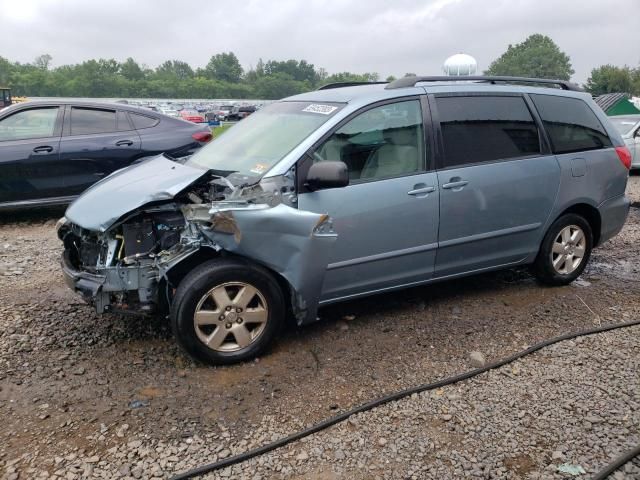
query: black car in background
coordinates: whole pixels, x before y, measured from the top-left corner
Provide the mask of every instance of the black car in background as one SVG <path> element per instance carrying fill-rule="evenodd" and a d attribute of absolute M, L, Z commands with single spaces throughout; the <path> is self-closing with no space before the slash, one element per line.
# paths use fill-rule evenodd
<path fill-rule="evenodd" d="M 241 120 L 245 118 L 253 113 L 257 110 L 255 106 L 241 106 L 237 107 L 234 107 L 227 119 L 234 120 Z"/>
<path fill-rule="evenodd" d="M 11 106 L 0 112 L 0 210 L 43 205 L 60 205 L 69 203 L 89 186 L 116 170 L 123 168 L 144 157 L 165 153 L 171 157 L 188 156 L 213 138 L 208 128 L 148 110 L 119 103 L 97 103 L 66 101 L 32 101 Z"/>

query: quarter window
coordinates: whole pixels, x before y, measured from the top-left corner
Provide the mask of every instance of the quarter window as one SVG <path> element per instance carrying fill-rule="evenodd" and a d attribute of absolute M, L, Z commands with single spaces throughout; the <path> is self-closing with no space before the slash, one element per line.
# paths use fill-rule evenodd
<path fill-rule="evenodd" d="M 54 133 L 56 120 L 58 113 L 58 107 L 51 107 L 47 108 L 38 108 L 30 109 L 18 112 L 0 121 L 0 141 L 19 140 L 52 137 Z"/>
<path fill-rule="evenodd" d="M 136 114 L 129 112 L 130 118 L 131 118 L 136 129 L 143 129 L 152 127 L 158 124 L 159 120 L 155 118 L 143 115 Z"/>
<path fill-rule="evenodd" d="M 583 101 L 579 99 L 549 95 L 539 95 L 533 94 L 531 97 L 542 119 L 545 128 L 551 140 L 553 152 L 558 154 L 612 147 L 612 144 L 603 126 L 589 106 Z"/>
<path fill-rule="evenodd" d="M 466 97 L 457 96 L 435 98 L 441 127 L 445 155 L 444 168 L 482 162 L 502 160 L 538 155 L 541 151 L 538 129 L 522 97 L 508 97 L 472 96 Z"/>
<path fill-rule="evenodd" d="M 410 174 L 424 170 L 424 138 L 421 108 L 418 100 L 411 100 L 372 108 L 354 118 L 340 128 L 314 152 L 314 161 L 336 160 L 344 162 L 348 168 L 351 181 L 378 179 Z"/>
<path fill-rule="evenodd" d="M 116 111 L 84 108 L 72 107 L 71 112 L 71 135 L 78 135 L 116 132 Z"/>

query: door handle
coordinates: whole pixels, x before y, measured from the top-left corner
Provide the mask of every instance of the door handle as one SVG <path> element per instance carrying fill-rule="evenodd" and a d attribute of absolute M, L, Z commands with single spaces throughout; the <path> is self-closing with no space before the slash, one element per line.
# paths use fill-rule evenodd
<path fill-rule="evenodd" d="M 53 147 L 51 146 L 37 146 L 39 147 L 35 147 L 33 150 L 34 153 L 50 153 L 53 151 Z"/>
<path fill-rule="evenodd" d="M 407 193 L 408 195 L 415 196 L 425 195 L 427 194 L 435 191 L 435 187 L 431 186 L 420 188 L 419 188 L 411 190 Z"/>
<path fill-rule="evenodd" d="M 463 180 L 458 180 L 456 181 L 455 181 L 443 184 L 442 187 L 444 189 L 460 189 L 467 185 L 470 182 Z"/>
<path fill-rule="evenodd" d="M 115 145 L 119 147 L 122 146 L 129 146 L 133 145 L 133 141 L 129 140 L 121 140 L 117 142 L 116 143 Z"/>

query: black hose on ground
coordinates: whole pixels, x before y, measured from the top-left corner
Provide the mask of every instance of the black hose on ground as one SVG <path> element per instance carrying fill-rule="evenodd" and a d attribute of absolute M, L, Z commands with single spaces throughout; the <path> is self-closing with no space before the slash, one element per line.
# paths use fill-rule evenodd
<path fill-rule="evenodd" d="M 551 345 L 564 341 L 590 335 L 633 326 L 640 325 L 640 319 L 628 322 L 615 324 L 569 333 L 548 339 L 543 341 L 503 359 L 473 370 L 434 382 L 416 386 L 378 398 L 345 412 L 324 420 L 317 424 L 276 441 L 258 448 L 209 464 L 197 467 L 172 477 L 172 480 L 183 480 L 193 478 L 237 464 L 267 453 L 342 422 L 346 420 L 353 415 L 371 410 L 384 404 L 404 398 L 413 394 L 436 389 L 472 378 L 486 372 L 506 365 Z M 623 463 L 638 455 L 638 449 L 634 449 L 635 454 Z M 598 475 L 594 480 L 600 480 L 606 478 Z M 613 468 L 613 473 L 621 464 Z M 628 457 L 624 456 L 619 459 L 623 460 Z"/>
<path fill-rule="evenodd" d="M 592 480 L 604 480 L 610 475 L 627 463 L 634 459 L 636 457 L 640 456 L 640 444 L 634 448 L 626 452 L 618 457 L 612 462 L 594 476 Z"/>

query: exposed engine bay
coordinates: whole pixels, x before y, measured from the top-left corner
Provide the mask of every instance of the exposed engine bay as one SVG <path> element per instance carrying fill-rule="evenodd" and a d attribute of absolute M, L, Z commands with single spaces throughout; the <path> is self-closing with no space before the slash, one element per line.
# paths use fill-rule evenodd
<path fill-rule="evenodd" d="M 137 199 L 141 205 L 112 222 L 107 220 L 90 228 L 74 222 L 74 216 L 85 217 L 93 221 L 97 218 L 84 202 L 82 215 L 76 215 L 77 207 L 72 205 L 58 227 L 58 234 L 64 244 L 63 269 L 68 284 L 94 305 L 98 313 L 113 312 L 149 314 L 161 311 L 170 304 L 173 290 L 172 269 L 198 252 L 206 251 L 208 255 L 237 255 L 258 263 L 279 275 L 289 286 L 293 313 L 299 324 L 315 320 L 318 301 L 330 249 L 337 236 L 327 215 L 301 211 L 296 208 L 295 170 L 284 176 L 265 178 L 257 183 L 236 186 L 224 177 L 207 172 L 169 199 L 166 191 Z M 100 197 L 90 189 L 86 196 Z M 109 210 L 108 202 L 99 208 Z"/>

